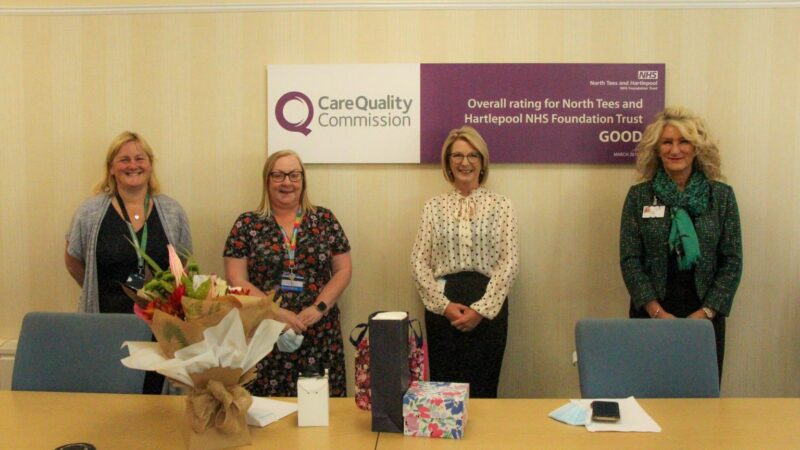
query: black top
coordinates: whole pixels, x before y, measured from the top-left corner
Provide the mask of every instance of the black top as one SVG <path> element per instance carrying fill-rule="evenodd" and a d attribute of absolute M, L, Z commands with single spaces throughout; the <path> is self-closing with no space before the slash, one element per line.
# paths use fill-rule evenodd
<path fill-rule="evenodd" d="M 667 271 L 666 296 L 661 302 L 664 309 L 677 317 L 684 318 L 701 308 L 703 304 L 697 293 L 694 268 L 685 271 L 679 270 L 677 259 L 677 254 L 673 252 L 669 256 Z"/>
<path fill-rule="evenodd" d="M 98 277 L 99 307 L 101 313 L 133 313 L 133 302 L 124 292 L 120 284 L 125 282 L 128 276 L 138 272 L 138 264 L 136 252 L 129 240 L 131 239 L 127 224 L 111 205 L 105 214 L 98 233 L 96 257 Z M 168 265 L 167 237 L 155 206 L 147 220 L 148 232 L 148 241 L 145 251 L 162 269 L 166 269 Z M 141 240 L 144 227 L 137 232 L 138 239 Z"/>

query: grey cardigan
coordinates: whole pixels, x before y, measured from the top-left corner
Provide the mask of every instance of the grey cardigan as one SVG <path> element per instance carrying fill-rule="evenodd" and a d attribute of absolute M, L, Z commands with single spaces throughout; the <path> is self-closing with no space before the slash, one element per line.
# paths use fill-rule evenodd
<path fill-rule="evenodd" d="M 82 292 L 78 304 L 78 312 L 99 313 L 98 282 L 96 259 L 96 247 L 100 226 L 111 202 L 111 196 L 104 194 L 100 194 L 85 201 L 78 209 L 73 217 L 69 231 L 66 236 L 67 244 L 67 254 L 83 262 L 85 266 L 85 273 Z M 154 207 L 157 210 L 169 243 L 179 250 L 192 251 L 192 242 L 188 220 L 184 211 L 178 202 L 165 195 L 157 195 L 152 198 Z"/>

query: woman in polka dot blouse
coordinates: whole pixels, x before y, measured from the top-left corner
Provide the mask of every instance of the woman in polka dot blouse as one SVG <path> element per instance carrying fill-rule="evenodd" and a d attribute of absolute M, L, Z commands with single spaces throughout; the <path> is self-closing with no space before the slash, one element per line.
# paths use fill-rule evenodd
<path fill-rule="evenodd" d="M 465 126 L 449 132 L 442 149 L 441 161 L 444 177 L 455 189 L 431 199 L 426 203 L 412 253 L 412 270 L 417 289 L 426 308 L 425 319 L 428 339 L 431 381 L 470 382 L 470 396 L 476 398 L 495 398 L 506 344 L 508 316 L 508 296 L 518 272 L 518 246 L 516 217 L 511 202 L 505 197 L 483 188 L 489 173 L 489 155 L 486 143 L 475 129 Z"/>

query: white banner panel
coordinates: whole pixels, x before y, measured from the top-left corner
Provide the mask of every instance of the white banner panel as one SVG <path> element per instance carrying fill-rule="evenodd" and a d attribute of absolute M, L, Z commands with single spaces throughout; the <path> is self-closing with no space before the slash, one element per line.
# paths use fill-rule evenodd
<path fill-rule="evenodd" d="M 268 153 L 290 148 L 297 151 L 305 163 L 420 163 L 420 64 L 381 64 L 377 65 L 271 65 L 267 67 L 268 87 Z"/>

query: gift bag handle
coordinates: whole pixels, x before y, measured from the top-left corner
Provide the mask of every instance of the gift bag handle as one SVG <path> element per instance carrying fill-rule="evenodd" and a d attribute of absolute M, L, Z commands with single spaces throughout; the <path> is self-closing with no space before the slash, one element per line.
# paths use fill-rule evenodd
<path fill-rule="evenodd" d="M 351 343 L 354 347 L 358 347 L 359 343 L 362 341 L 368 330 L 368 323 L 363 323 L 356 325 L 353 329 L 350 334 L 349 339 Z M 354 338 L 352 334 L 359 330 L 357 337 Z"/>
<path fill-rule="evenodd" d="M 351 343 L 354 347 L 357 347 L 364 337 L 368 331 L 369 323 L 369 319 L 380 313 L 384 311 L 377 311 L 370 314 L 368 318 L 367 322 L 356 325 L 353 329 L 350 334 L 349 339 Z M 356 330 L 360 330 L 356 338 L 354 338 L 352 334 L 356 332 Z"/>

